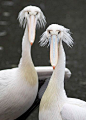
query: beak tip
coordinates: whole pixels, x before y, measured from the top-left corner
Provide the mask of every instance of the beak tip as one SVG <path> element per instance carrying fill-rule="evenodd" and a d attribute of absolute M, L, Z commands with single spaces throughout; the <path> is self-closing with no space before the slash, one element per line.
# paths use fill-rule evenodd
<path fill-rule="evenodd" d="M 31 41 L 31 47 L 33 43 Z"/>
<path fill-rule="evenodd" d="M 53 71 L 55 68 L 55 66 L 53 66 Z"/>

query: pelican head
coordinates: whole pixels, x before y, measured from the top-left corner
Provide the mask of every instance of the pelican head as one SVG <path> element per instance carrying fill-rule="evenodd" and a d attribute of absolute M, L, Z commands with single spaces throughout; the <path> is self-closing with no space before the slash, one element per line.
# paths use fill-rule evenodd
<path fill-rule="evenodd" d="M 28 33 L 29 37 L 28 35 L 31 46 L 32 45 L 35 39 L 35 36 L 36 26 L 40 27 L 44 27 L 46 22 L 45 17 L 42 12 L 41 9 L 35 6 L 29 6 L 25 7 L 22 11 L 21 10 L 18 17 L 19 19 L 20 25 L 24 27 L 27 26 L 28 28 L 29 35 Z"/>
<path fill-rule="evenodd" d="M 49 26 L 43 34 L 40 40 L 40 45 L 43 46 L 44 46 L 48 43 L 49 46 L 50 44 L 50 60 L 51 64 L 53 67 L 54 70 L 56 66 L 57 65 L 58 59 L 59 53 L 58 55 L 59 45 L 60 41 L 64 41 L 67 45 L 71 47 L 73 44 L 73 40 L 70 34 L 70 30 L 66 28 L 63 26 L 57 24 L 53 24 Z"/>

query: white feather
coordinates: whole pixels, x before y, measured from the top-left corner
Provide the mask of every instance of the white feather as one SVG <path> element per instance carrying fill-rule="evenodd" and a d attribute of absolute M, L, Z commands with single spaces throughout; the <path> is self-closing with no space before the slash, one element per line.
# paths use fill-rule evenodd
<path fill-rule="evenodd" d="M 49 42 L 49 38 L 47 36 L 47 32 L 45 31 L 41 36 L 41 38 L 39 42 L 40 42 L 40 46 L 44 46 Z"/>
<path fill-rule="evenodd" d="M 25 8 L 21 11 L 20 12 L 18 18 L 21 26 L 23 26 L 25 28 L 27 21 L 28 19 L 29 21 L 29 14 L 28 14 L 30 10 L 31 12 L 32 7 L 33 6 L 29 6 Z M 38 14 L 37 16 L 36 14 L 36 24 L 38 28 L 40 28 L 45 27 L 46 23 L 46 19 L 43 13 L 40 8 L 34 6 L 34 9 L 33 10 L 39 13 Z M 29 22 L 28 21 L 28 23 L 29 23 Z"/>
<path fill-rule="evenodd" d="M 72 39 L 70 30 L 65 28 L 65 30 L 64 30 L 62 39 L 69 47 L 73 46 L 73 37 Z"/>
<path fill-rule="evenodd" d="M 68 103 L 64 104 L 63 109 L 62 107 L 61 115 L 63 120 L 86 120 L 86 108 L 81 107 L 76 105 L 70 104 L 66 104 Z"/>
<path fill-rule="evenodd" d="M 49 36 L 48 31 L 53 29 L 55 27 L 56 32 L 57 31 L 58 31 L 62 32 L 58 35 L 59 39 L 64 41 L 69 47 L 73 46 L 73 37 L 72 39 L 70 30 L 60 25 L 56 24 L 51 24 L 53 25 L 50 25 L 42 35 L 41 38 L 39 42 L 40 42 L 40 46 L 45 46 L 48 42 L 49 44 L 47 45 L 50 45 L 50 40 L 49 40 L 51 36 Z"/>

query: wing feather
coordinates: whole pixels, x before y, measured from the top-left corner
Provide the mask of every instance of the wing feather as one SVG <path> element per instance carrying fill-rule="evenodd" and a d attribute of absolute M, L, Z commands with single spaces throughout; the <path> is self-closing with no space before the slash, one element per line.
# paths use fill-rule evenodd
<path fill-rule="evenodd" d="M 62 120 L 86 120 L 86 108 L 81 107 L 77 105 L 68 104 L 64 104 L 63 108 L 62 109 L 61 114 Z"/>

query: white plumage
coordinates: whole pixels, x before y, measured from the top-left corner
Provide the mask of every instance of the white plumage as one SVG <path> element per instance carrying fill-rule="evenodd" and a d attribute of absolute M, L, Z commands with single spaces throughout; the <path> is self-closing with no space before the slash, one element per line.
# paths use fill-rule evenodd
<path fill-rule="evenodd" d="M 25 112 L 33 103 L 36 97 L 38 89 L 38 78 L 37 73 L 33 64 L 31 56 L 31 46 L 35 39 L 35 33 L 36 25 L 37 23 L 42 26 L 45 24 L 45 18 L 40 8 L 33 6 L 29 6 L 25 8 L 20 12 L 19 17 L 20 24 L 24 25 L 25 29 L 24 36 L 23 35 L 22 50 L 22 56 L 18 66 L 18 68 L 16 68 L 5 70 L 0 71 L 0 120 L 13 120 L 15 119 Z M 37 21 L 39 20 L 40 22 Z"/>
<path fill-rule="evenodd" d="M 53 42 L 57 41 L 57 43 L 58 59 L 54 58 L 55 59 L 57 60 L 57 65 L 55 66 L 55 70 L 54 70 L 50 80 L 47 88 L 41 100 L 39 114 L 39 120 L 86 120 L 86 102 L 83 101 L 78 99 L 72 98 L 68 98 L 64 89 L 64 79 L 65 61 L 65 53 L 63 48 L 62 41 L 63 40 L 70 46 L 72 43 L 72 39 L 69 34 L 64 27 L 56 24 L 52 24 L 54 25 L 50 25 L 46 31 L 46 35 L 47 39 L 49 38 L 50 38 L 51 41 L 50 46 L 50 51 L 51 59 L 53 59 L 52 51 L 53 49 L 53 53 L 57 51 L 54 50 L 56 50 Z M 65 32 L 67 32 L 66 35 L 67 35 L 65 40 L 64 37 Z M 44 40 L 45 42 L 46 40 L 46 39 Z M 44 43 L 40 44 L 42 45 Z M 49 36 L 50 36 L 52 37 L 48 37 Z M 42 42 L 42 38 L 41 41 Z M 55 39 L 52 39 L 53 38 Z"/>
<path fill-rule="evenodd" d="M 46 79 L 45 83 L 42 85 L 39 91 L 38 95 L 39 99 L 41 99 L 47 87 L 50 80 L 50 78 L 53 72 L 53 68 L 51 67 L 41 67 L 40 69 L 40 67 L 37 67 L 38 78 L 42 80 Z M 71 73 L 69 69 L 67 68 L 65 68 L 65 80 L 69 79 L 71 77 Z M 39 70 L 38 72 L 38 68 L 39 68 Z M 40 70 L 41 69 L 41 72 Z M 40 74 L 39 72 L 40 71 Z"/>

